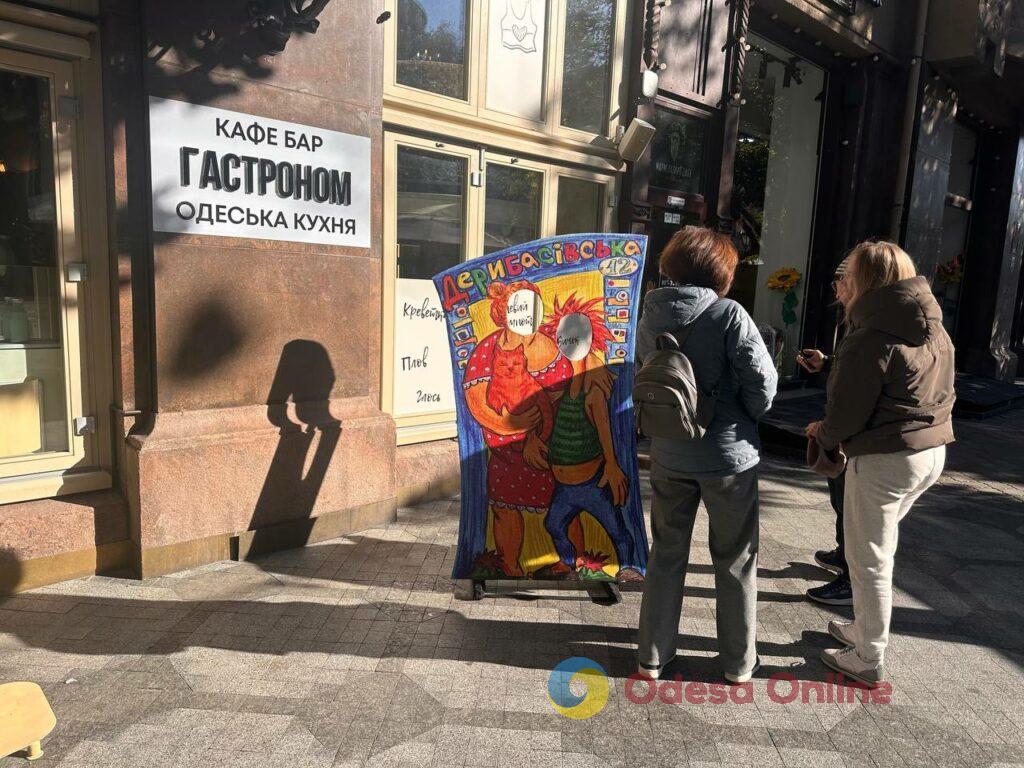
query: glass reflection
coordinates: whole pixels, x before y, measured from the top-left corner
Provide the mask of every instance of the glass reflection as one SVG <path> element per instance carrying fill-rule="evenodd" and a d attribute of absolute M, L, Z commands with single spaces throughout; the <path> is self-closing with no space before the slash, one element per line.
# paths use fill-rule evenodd
<path fill-rule="evenodd" d="M 60 290 L 52 119 L 49 83 L 45 78 L 0 70 L 0 458 L 64 450 L 68 448 L 67 413 L 60 305 Z"/>
<path fill-rule="evenodd" d="M 397 10 L 397 83 L 462 100 L 466 100 L 466 32 L 467 0 L 399 0 Z"/>
<path fill-rule="evenodd" d="M 567 0 L 566 31 L 564 44 L 561 122 L 563 126 L 603 135 L 606 129 L 611 82 L 611 51 L 615 1 L 611 0 Z"/>
<path fill-rule="evenodd" d="M 437 273 L 461 261 L 463 256 L 466 161 L 462 158 L 454 157 L 409 147 L 399 147 L 397 170 L 397 240 L 399 245 L 398 278 L 430 279 Z"/>
<path fill-rule="evenodd" d="M 540 229 L 543 173 L 536 171 L 493 163 L 487 166 L 484 245 L 484 252 L 488 253 L 539 237 Z"/>
<path fill-rule="evenodd" d="M 578 233 L 598 232 L 603 230 L 602 221 L 603 183 L 566 176 L 560 176 L 558 180 L 558 192 L 556 222 L 556 235 Z"/>

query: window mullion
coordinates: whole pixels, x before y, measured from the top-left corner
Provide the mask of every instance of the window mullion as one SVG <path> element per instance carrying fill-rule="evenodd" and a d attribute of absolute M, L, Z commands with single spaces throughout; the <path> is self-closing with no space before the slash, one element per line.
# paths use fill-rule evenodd
<path fill-rule="evenodd" d="M 560 124 L 563 81 L 565 34 L 568 2 L 563 2 L 554 1 L 550 3 L 552 17 L 551 22 L 552 33 L 551 44 L 548 48 L 550 60 L 546 75 L 546 96 L 548 103 L 547 113 L 545 117 L 545 124 L 549 133 L 553 134 L 557 132 Z"/>
<path fill-rule="evenodd" d="M 487 29 L 486 20 L 489 9 L 488 5 L 491 0 L 471 0 L 469 4 L 469 41 L 468 50 L 471 68 L 469 74 L 470 80 L 468 84 L 470 101 L 471 113 L 477 116 L 481 115 L 484 105 L 486 66 L 486 41 Z"/>

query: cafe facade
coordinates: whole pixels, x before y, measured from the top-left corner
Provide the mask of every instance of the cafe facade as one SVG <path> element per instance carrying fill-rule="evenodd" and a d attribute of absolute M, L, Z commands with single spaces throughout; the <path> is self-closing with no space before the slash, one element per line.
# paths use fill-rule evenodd
<path fill-rule="evenodd" d="M 944 195 L 961 178 L 955 141 L 967 120 L 941 98 L 913 102 L 909 154 L 903 120 L 917 24 L 916 3 L 816 0 L 661 2 L 650 0 L 459 0 L 163 2 L 159 0 L 0 2 L 0 593 L 99 572 L 144 577 L 313 542 L 390 523 L 403 505 L 454 494 L 460 484 L 452 385 L 441 307 L 429 277 L 466 259 L 536 238 L 573 232 L 632 231 L 650 236 L 648 287 L 659 283 L 652 257 L 679 226 L 698 222 L 731 231 L 744 259 L 734 293 L 759 321 L 778 355 L 804 342 L 828 348 L 836 323 L 829 299 L 831 271 L 851 242 L 896 228 L 900 238 L 942 238 L 967 203 Z M 1001 175 L 985 188 L 1006 204 L 970 229 L 980 255 L 967 261 L 962 295 L 992 289 L 968 281 L 997 263 L 1000 287 L 1020 279 L 1012 234 L 1019 114 L 978 101 L 976 127 Z M 939 66 L 919 72 L 915 95 L 940 86 L 968 93 L 974 52 L 955 53 L 952 42 Z M 634 117 L 656 127 L 653 143 L 635 164 L 621 161 L 617 143 Z M 801 273 L 790 298 L 766 282 L 784 267 Z M 1002 310 L 986 322 L 1022 336 Z M 998 258 L 980 244 L 1004 233 Z M 992 89 L 1017 67 L 1009 55 Z M 967 324 L 976 338 L 983 358 L 984 326 Z"/>
<path fill-rule="evenodd" d="M 394 520 L 398 506 L 458 490 L 458 463 L 450 367 L 439 303 L 428 278 L 457 262 L 522 241 L 567 232 L 613 229 L 622 168 L 614 143 L 621 130 L 630 3 L 626 0 L 489 0 L 477 3 L 434 0 L 166 3 L 155 0 L 54 0 L 48 3 L 0 3 L 0 329 L 0 590 L 8 592 L 91 573 L 149 576 L 365 530 Z"/>

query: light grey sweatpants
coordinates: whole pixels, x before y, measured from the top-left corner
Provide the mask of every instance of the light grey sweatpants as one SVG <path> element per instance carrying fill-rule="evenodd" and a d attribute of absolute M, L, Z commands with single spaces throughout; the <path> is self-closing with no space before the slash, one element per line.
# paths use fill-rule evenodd
<path fill-rule="evenodd" d="M 699 503 L 703 499 L 709 518 L 709 542 L 715 576 L 717 633 L 723 671 L 737 675 L 749 672 L 756 663 L 755 637 L 757 590 L 756 578 L 759 528 L 758 477 L 756 468 L 725 476 L 684 476 L 653 463 L 651 474 L 653 492 L 651 518 L 653 543 L 648 564 L 640 617 L 638 653 L 641 664 L 660 666 L 666 664 L 675 656 L 685 577 L 688 564 L 692 534 Z"/>
<path fill-rule="evenodd" d="M 945 461 L 945 445 L 925 450 L 856 456 L 850 459 L 845 479 L 844 538 L 852 588 L 855 620 L 854 636 L 858 655 L 865 661 L 883 663 L 888 639 L 892 607 L 892 588 L 894 559 L 897 548 L 899 524 L 917 500 L 940 477 Z"/>

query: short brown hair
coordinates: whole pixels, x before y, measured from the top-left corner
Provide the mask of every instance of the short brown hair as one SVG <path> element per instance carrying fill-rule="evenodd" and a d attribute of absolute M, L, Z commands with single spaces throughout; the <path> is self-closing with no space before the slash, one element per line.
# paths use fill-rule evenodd
<path fill-rule="evenodd" d="M 739 257 L 731 239 L 728 235 L 703 227 L 687 226 L 675 233 L 660 255 L 659 264 L 661 272 L 676 284 L 685 284 L 711 288 L 720 296 L 727 294 L 732 284 Z"/>

